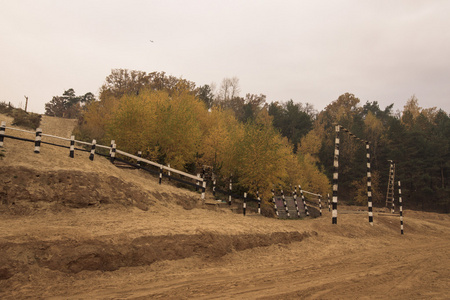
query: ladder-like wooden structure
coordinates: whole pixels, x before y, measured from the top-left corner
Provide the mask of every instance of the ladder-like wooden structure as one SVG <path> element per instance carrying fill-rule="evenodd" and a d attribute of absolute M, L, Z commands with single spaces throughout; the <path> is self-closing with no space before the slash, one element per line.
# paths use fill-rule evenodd
<path fill-rule="evenodd" d="M 389 160 L 390 163 L 389 178 L 387 190 L 386 203 L 386 207 L 388 208 L 390 207 L 393 214 L 394 212 L 395 207 L 394 200 L 394 192 L 395 172 L 395 163 L 393 160 Z"/>

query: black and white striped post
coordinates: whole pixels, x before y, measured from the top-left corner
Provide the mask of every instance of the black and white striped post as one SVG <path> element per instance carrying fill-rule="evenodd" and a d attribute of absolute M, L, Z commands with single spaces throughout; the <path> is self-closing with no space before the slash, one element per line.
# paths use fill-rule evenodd
<path fill-rule="evenodd" d="M 142 155 L 142 151 L 138 151 L 137 155 L 139 159 L 137 160 L 137 164 L 140 168 L 141 166 L 141 161 Z"/>
<path fill-rule="evenodd" d="M 335 135 L 336 133 L 335 142 L 334 160 L 333 185 L 332 207 L 332 224 L 337 224 L 337 213 L 338 193 L 338 178 L 339 156 L 339 148 L 340 140 L 339 136 L 340 130 L 341 129 L 340 125 L 336 125 L 335 128 Z"/>
<path fill-rule="evenodd" d="M 74 152 L 75 148 L 74 150 L 75 142 L 75 137 L 73 134 L 70 139 L 70 151 L 69 156 L 70 158 L 74 158 Z"/>
<path fill-rule="evenodd" d="M 306 216 L 309 216 L 309 212 L 308 209 L 304 195 L 303 191 L 300 185 L 297 187 L 299 187 L 300 195 L 301 193 L 302 202 L 304 206 Z"/>
<path fill-rule="evenodd" d="M 245 217 L 246 213 L 247 197 L 247 194 L 248 193 L 244 192 L 244 196 L 243 207 L 243 214 Z"/>
<path fill-rule="evenodd" d="M 160 185 L 162 184 L 163 170 L 163 165 L 160 165 L 159 179 L 159 183 Z M 198 185 L 198 180 L 197 182 L 197 187 Z"/>
<path fill-rule="evenodd" d="M 293 196 L 295 206 L 297 213 L 297 217 L 300 218 L 300 212 L 297 200 L 297 188 L 295 185 L 294 189 Z"/>
<path fill-rule="evenodd" d="M 370 146 L 368 141 L 366 141 L 366 147 L 367 167 L 367 186 L 368 206 L 368 211 L 369 223 L 372 227 L 373 225 L 373 216 L 372 197 L 371 177 L 371 171 L 370 152 Z"/>
<path fill-rule="evenodd" d="M 111 152 L 111 156 L 110 159 L 111 163 L 114 163 L 116 156 L 116 145 L 115 142 L 112 146 Z"/>
<path fill-rule="evenodd" d="M 279 214 L 278 209 L 276 204 L 275 193 L 274 189 L 270 190 L 272 191 L 272 199 L 274 207 L 275 212 L 278 218 Z"/>
<path fill-rule="evenodd" d="M 330 197 L 329 193 L 327 193 L 327 197 L 328 207 L 329 212 L 331 212 Z"/>
<path fill-rule="evenodd" d="M 283 203 L 287 217 L 290 218 L 290 214 L 289 211 L 285 197 L 283 190 L 281 190 L 281 194 L 283 202 Z"/>
<path fill-rule="evenodd" d="M 214 175 L 213 176 L 214 179 L 213 180 L 212 192 L 214 197 L 216 196 L 216 179 Z"/>
<path fill-rule="evenodd" d="M 35 146 L 34 153 L 40 153 L 40 148 L 42 136 L 42 130 L 39 128 L 36 129 Z"/>
<path fill-rule="evenodd" d="M 404 234 L 403 221 L 402 204 L 402 196 L 401 187 L 401 183 L 402 182 L 398 181 L 398 189 L 399 199 L 398 197 L 399 205 L 400 223 L 401 232 L 402 236 Z"/>
<path fill-rule="evenodd" d="M 109 154 L 110 159 L 111 157 L 111 156 L 114 143 L 115 145 L 115 140 L 111 140 L 110 149 Z"/>
<path fill-rule="evenodd" d="M 96 145 L 96 141 L 95 138 L 92 142 L 90 154 L 89 158 L 92 162 L 94 159 Z"/>
<path fill-rule="evenodd" d="M 258 204 L 258 214 L 261 214 L 261 199 L 259 195 L 259 191 L 256 191 L 257 198 Z"/>
<path fill-rule="evenodd" d="M 203 177 L 202 188 L 201 199 L 203 200 L 205 199 L 206 187 L 206 181 Z M 170 177 L 169 178 L 170 180 Z"/>
<path fill-rule="evenodd" d="M 231 196 L 232 192 L 232 178 L 230 175 L 229 188 L 229 193 L 228 202 L 229 206 L 231 206 L 231 202 L 233 201 L 231 201 L 232 195 Z"/>
<path fill-rule="evenodd" d="M 322 208 L 321 197 L 323 196 L 319 195 L 318 197 L 319 205 L 319 215 L 322 216 Z"/>
<path fill-rule="evenodd" d="M 4 121 L 2 121 L 0 127 L 0 147 L 3 147 L 4 141 L 4 137 L 6 130 L 6 122 Z"/>
<path fill-rule="evenodd" d="M 171 178 L 171 173 L 169 169 L 167 173 L 168 173 L 167 176 L 168 174 L 168 179 L 170 182 Z M 170 168 L 170 163 L 168 163 L 167 167 Z"/>

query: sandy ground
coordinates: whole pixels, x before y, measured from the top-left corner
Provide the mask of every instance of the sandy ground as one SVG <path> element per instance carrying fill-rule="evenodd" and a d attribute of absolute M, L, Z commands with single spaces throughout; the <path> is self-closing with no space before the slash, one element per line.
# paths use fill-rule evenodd
<path fill-rule="evenodd" d="M 375 212 L 373 227 L 369 225 L 367 215 L 339 205 L 337 209 L 348 213 L 338 213 L 338 225 L 331 225 L 331 213 L 326 210 L 321 218 L 297 220 L 277 220 L 252 214 L 245 216 L 233 213 L 227 208 L 206 209 L 197 193 L 165 184 L 159 186 L 156 179 L 136 170 L 120 170 L 100 158 L 89 161 L 86 153 L 78 153 L 71 161 L 66 150 L 43 145 L 41 154 L 35 155 L 31 144 L 6 140 L 4 150 L 5 156 L 0 162 L 0 190 L 2 197 L 0 227 L 0 299 L 9 299 L 288 299 L 450 299 L 450 219 L 448 215 L 404 210 L 405 235 L 401 235 L 399 216 Z M 75 172 L 80 177 L 94 182 L 86 188 L 102 193 L 118 193 L 112 185 L 121 185 L 134 196 L 138 188 L 144 198 L 138 201 L 109 195 L 109 201 L 98 201 L 92 204 L 57 194 L 57 190 L 68 189 L 69 185 L 79 186 L 80 182 L 66 172 Z M 39 184 L 54 192 L 39 190 Z"/>

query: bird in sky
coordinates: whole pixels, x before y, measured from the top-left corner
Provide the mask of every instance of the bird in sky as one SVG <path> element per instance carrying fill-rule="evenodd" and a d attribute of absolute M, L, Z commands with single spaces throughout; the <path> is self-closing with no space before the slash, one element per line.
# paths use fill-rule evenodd
<path fill-rule="evenodd" d="M 152 40 L 149 41 L 152 43 L 154 43 L 154 41 Z"/>

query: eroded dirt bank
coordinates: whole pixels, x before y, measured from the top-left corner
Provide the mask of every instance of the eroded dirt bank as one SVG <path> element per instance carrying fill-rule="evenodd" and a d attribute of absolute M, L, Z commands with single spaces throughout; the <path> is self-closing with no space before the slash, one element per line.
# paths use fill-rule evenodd
<path fill-rule="evenodd" d="M 77 240 L 32 241 L 19 243 L 9 242 L 0 243 L 0 266 L 0 280 L 6 280 L 18 273 L 26 273 L 31 265 L 67 273 L 77 273 L 84 270 L 93 271 L 113 271 L 123 267 L 132 267 L 149 265 L 157 261 L 182 259 L 194 256 L 210 259 L 221 257 L 233 251 L 241 251 L 258 247 L 265 247 L 275 244 L 287 244 L 301 241 L 305 238 L 318 233 L 300 233 L 296 231 L 290 232 L 274 232 L 270 234 L 250 234 L 228 235 L 212 233 L 206 233 L 190 235 L 184 234 L 157 236 L 142 236 L 130 240 L 126 239 L 122 241 L 107 239 Z"/>

